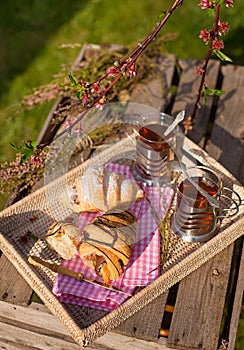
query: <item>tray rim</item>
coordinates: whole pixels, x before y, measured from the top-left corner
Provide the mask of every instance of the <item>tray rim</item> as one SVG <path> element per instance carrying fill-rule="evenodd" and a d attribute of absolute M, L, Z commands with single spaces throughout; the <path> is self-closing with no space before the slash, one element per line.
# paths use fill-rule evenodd
<path fill-rule="evenodd" d="M 117 326 L 149 303 L 172 286 L 197 269 L 232 243 L 243 234 L 240 228 L 244 226 L 244 212 L 237 215 L 236 221 L 231 224 L 232 225 L 219 233 L 209 241 L 202 245 L 185 257 L 175 265 L 161 275 L 149 285 L 140 291 L 117 308 L 86 328 L 81 329 L 71 317 L 64 306 L 52 292 L 42 283 L 42 279 L 35 273 L 35 269 L 29 265 L 27 261 L 19 254 L 17 250 L 0 231 L 0 248 L 7 257 L 30 286 L 42 299 L 44 303 L 53 314 L 63 323 L 67 330 L 77 343 L 82 346 L 86 346 L 97 338 L 103 335 Z M 192 141 L 187 138 L 187 143 L 188 147 L 187 152 L 192 156 L 192 148 L 201 152 L 200 156 L 194 154 L 194 158 L 206 165 L 205 160 L 210 165 L 216 166 L 241 189 L 239 193 L 244 199 L 244 191 L 243 187 L 233 175 Z M 0 213 L 0 217 L 8 216 L 8 213 L 15 213 L 19 207 L 24 206 L 26 202 L 39 196 L 46 194 L 44 186 L 18 202 L 5 209 Z M 95 161 L 93 157 L 74 169 L 70 171 L 68 176 L 73 176 L 77 168 L 88 166 Z M 126 144 L 127 140 L 122 139 L 121 142 Z M 110 148 L 104 152 L 112 153 Z M 231 230 L 231 235 L 225 234 Z M 46 186 L 52 185 L 52 183 Z"/>

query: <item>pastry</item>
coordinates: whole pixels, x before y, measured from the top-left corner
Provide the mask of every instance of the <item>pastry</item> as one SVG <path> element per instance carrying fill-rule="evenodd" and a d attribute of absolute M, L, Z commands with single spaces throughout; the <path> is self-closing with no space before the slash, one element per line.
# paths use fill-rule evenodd
<path fill-rule="evenodd" d="M 69 206 L 74 212 L 82 212 L 86 211 L 90 212 L 95 211 L 101 211 L 105 212 L 109 210 L 118 208 L 121 209 L 126 209 L 134 202 L 141 199 L 144 195 L 143 191 L 133 179 L 128 179 L 118 173 L 108 171 L 105 167 L 89 167 L 82 176 L 75 179 L 73 186 L 68 188 L 66 193 L 61 200 L 62 203 Z"/>
<path fill-rule="evenodd" d="M 49 228 L 45 238 L 48 244 L 54 251 L 58 253 L 59 256 L 65 259 L 70 259 L 76 256 L 77 252 L 78 252 L 78 248 L 81 242 L 81 238 L 80 229 L 76 226 L 71 224 L 65 223 L 59 223 L 55 221 Z"/>
<path fill-rule="evenodd" d="M 82 239 L 82 242 L 79 248 L 80 255 L 88 266 L 94 269 L 98 275 L 102 276 L 105 283 L 112 281 L 119 277 L 128 263 L 133 245 L 135 241 L 136 231 L 136 218 L 130 211 L 126 210 L 127 211 L 118 211 L 106 213 L 96 218 L 84 228 Z"/>
<path fill-rule="evenodd" d="M 129 262 L 131 251 L 135 241 L 136 235 L 136 217 L 129 211 L 115 210 L 117 211 L 107 212 L 100 216 L 98 216 L 90 223 L 85 226 L 82 234 L 77 226 L 71 224 L 54 222 L 50 227 L 46 235 L 46 240 L 49 246 L 61 257 L 65 259 L 70 259 L 75 257 L 79 251 L 80 256 L 88 267 L 94 269 L 97 274 L 102 277 L 104 282 L 107 283 L 114 280 L 120 276 Z"/>

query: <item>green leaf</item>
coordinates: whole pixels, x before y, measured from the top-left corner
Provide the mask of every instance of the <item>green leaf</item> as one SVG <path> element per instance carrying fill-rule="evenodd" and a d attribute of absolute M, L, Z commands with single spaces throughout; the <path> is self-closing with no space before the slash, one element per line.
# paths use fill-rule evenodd
<path fill-rule="evenodd" d="M 213 89 L 207 88 L 206 90 L 205 88 L 205 93 L 208 95 L 214 95 L 219 96 L 225 93 L 225 91 L 223 90 Z"/>
<path fill-rule="evenodd" d="M 202 92 L 202 96 L 204 99 L 205 105 L 208 105 L 208 96 L 219 96 L 225 93 L 225 91 L 223 90 L 207 88 L 208 87 L 203 87 Z"/>
<path fill-rule="evenodd" d="M 73 86 L 77 86 L 79 84 L 78 81 L 72 73 L 70 73 L 69 76 L 70 81 Z"/>
<path fill-rule="evenodd" d="M 28 142 L 24 142 L 25 147 L 21 146 L 17 146 L 10 142 L 10 144 L 17 152 L 21 154 L 21 163 L 22 163 L 31 156 L 34 152 L 35 148 L 32 144 L 33 143 Z"/>
<path fill-rule="evenodd" d="M 38 143 L 36 142 L 38 141 L 32 141 L 33 148 L 37 148 Z"/>
<path fill-rule="evenodd" d="M 14 144 L 10 142 L 10 145 L 15 149 L 17 149 L 16 145 L 14 145 Z"/>
<path fill-rule="evenodd" d="M 204 102 L 207 107 L 208 104 L 208 97 L 207 93 L 204 93 Z"/>
<path fill-rule="evenodd" d="M 80 90 L 76 93 L 76 97 L 80 100 L 82 97 L 82 91 Z"/>
<path fill-rule="evenodd" d="M 33 150 L 34 148 L 32 144 L 33 143 L 28 142 L 24 142 L 24 143 L 28 150 Z"/>
<path fill-rule="evenodd" d="M 233 62 L 231 58 L 230 58 L 222 52 L 219 50 L 213 50 L 213 52 L 220 60 L 229 62 Z"/>

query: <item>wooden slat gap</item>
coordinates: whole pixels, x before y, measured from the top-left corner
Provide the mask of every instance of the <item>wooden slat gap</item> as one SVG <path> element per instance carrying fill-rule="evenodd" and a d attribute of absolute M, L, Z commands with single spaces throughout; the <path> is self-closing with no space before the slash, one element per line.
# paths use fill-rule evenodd
<path fill-rule="evenodd" d="M 204 150 L 208 151 L 208 144 L 211 138 L 211 136 L 212 132 L 216 117 L 216 113 L 218 108 L 219 101 L 219 97 L 218 96 L 214 96 L 209 118 L 208 127 L 206 132 L 205 137 L 204 143 L 202 147 Z M 215 87 L 212 87 L 218 90 L 220 90 L 222 89 L 223 79 L 223 75 L 220 67 L 218 76 Z"/>
<path fill-rule="evenodd" d="M 173 316 L 173 311 L 170 310 L 174 309 L 174 307 L 176 302 L 179 284 L 178 282 L 177 284 L 173 285 L 169 290 L 167 299 L 162 320 L 159 336 L 166 337 L 168 337 L 170 327 L 172 318 Z"/>
<path fill-rule="evenodd" d="M 177 95 L 179 82 L 181 73 L 182 73 L 182 70 L 180 66 L 179 61 L 180 60 L 176 59 L 174 72 L 171 85 L 170 90 L 171 93 L 166 106 L 163 112 L 167 114 L 171 115 L 172 109 Z"/>
<path fill-rule="evenodd" d="M 223 312 L 223 315 L 221 323 L 220 331 L 219 346 L 221 345 L 223 339 L 224 340 L 229 341 L 230 327 L 232 313 L 229 312 L 229 310 L 232 310 L 234 302 L 239 272 L 242 253 L 243 245 L 243 236 L 242 236 L 235 242 L 234 247 L 234 251 L 232 257 L 231 267 L 230 271 L 231 271 L 228 285 L 227 289 L 225 305 Z"/>

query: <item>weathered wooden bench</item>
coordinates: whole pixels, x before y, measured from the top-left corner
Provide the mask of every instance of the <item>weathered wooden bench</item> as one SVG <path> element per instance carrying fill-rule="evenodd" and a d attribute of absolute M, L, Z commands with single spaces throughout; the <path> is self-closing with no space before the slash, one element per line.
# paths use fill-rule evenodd
<path fill-rule="evenodd" d="M 194 272 L 189 275 L 124 322 L 114 331 L 106 334 L 87 347 L 87 349 L 127 349 L 131 348 L 141 350 L 157 349 L 165 350 L 169 348 L 178 349 L 201 349 L 212 350 L 223 349 L 234 350 L 244 288 L 244 267 L 243 236 L 229 246 Z M 243 97 L 244 79 L 244 66 L 222 65 L 217 61 L 211 61 L 207 79 L 210 87 L 223 89 L 227 92 L 217 100 L 210 96 L 208 104 L 200 109 L 200 116 L 194 131 L 189 133 L 189 137 L 233 174 L 243 185 L 244 181 L 244 124 L 243 119 L 244 101 Z M 40 303 L 35 302 L 32 297 L 33 291 L 2 253 L 0 260 L 0 348 L 9 350 L 20 349 L 76 349 L 80 348 L 67 333 L 59 321 Z M 195 73 L 197 62 L 193 60 L 182 60 L 170 55 L 157 56 L 158 72 L 157 76 L 137 85 L 131 96 L 131 101 L 146 104 L 173 115 L 184 108 L 188 114 L 194 102 L 199 80 Z M 53 110 L 48 117 L 39 137 L 39 141 L 43 141 L 52 135 L 51 124 Z M 94 45 L 88 45 L 82 51 L 77 62 L 84 60 L 88 50 L 99 50 Z M 176 93 L 171 92 L 173 84 Z"/>

